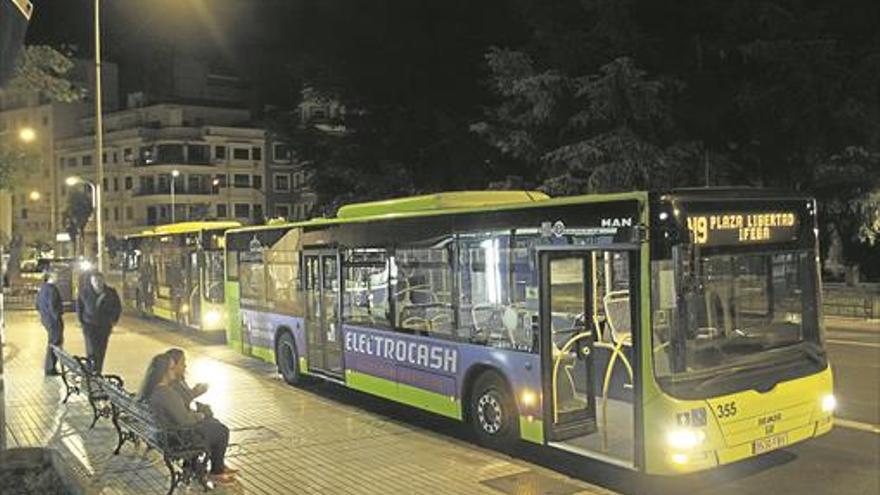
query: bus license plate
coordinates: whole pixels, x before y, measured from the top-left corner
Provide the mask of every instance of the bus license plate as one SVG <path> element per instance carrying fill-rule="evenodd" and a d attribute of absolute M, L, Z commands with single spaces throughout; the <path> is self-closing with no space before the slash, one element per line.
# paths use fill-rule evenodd
<path fill-rule="evenodd" d="M 755 455 L 781 448 L 787 444 L 787 434 L 781 434 L 757 440 L 753 444 L 753 452 Z"/>

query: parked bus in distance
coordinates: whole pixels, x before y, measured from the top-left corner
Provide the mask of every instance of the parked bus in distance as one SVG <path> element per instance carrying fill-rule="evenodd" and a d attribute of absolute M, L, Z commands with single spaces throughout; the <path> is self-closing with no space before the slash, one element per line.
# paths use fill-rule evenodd
<path fill-rule="evenodd" d="M 542 193 L 521 191 L 454 192 L 343 206 L 336 217 L 275 226 L 233 229 L 226 232 L 227 341 L 242 352 L 276 364 L 285 381 L 295 384 L 308 375 L 470 423 L 480 443 L 504 449 L 521 440 L 648 473 L 673 474 L 698 471 L 742 460 L 826 433 L 832 428 L 832 377 L 824 348 L 820 312 L 815 201 L 804 196 L 745 189 L 700 189 L 658 193 L 636 192 L 551 199 Z"/>
<path fill-rule="evenodd" d="M 224 230 L 242 225 L 237 222 L 208 221 L 179 223 L 159 226 L 153 230 L 126 237 L 124 241 L 123 278 L 123 299 L 126 306 L 142 315 L 158 317 L 186 327 L 203 330 L 222 330 L 226 324 L 224 300 Z"/>

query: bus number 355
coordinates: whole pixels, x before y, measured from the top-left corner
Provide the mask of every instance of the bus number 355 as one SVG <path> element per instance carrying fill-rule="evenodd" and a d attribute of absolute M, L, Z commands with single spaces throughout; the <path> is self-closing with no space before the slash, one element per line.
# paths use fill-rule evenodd
<path fill-rule="evenodd" d="M 724 418 L 736 416 L 737 410 L 735 402 L 730 402 L 728 403 L 716 405 L 717 414 L 719 418 Z"/>

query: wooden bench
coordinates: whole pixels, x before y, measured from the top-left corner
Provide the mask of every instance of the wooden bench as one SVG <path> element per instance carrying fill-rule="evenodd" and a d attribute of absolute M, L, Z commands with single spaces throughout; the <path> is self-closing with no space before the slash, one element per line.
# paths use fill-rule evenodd
<path fill-rule="evenodd" d="M 161 454 L 171 477 L 170 487 L 167 493 L 171 495 L 176 487 L 196 481 L 207 491 L 213 486 L 208 480 L 207 465 L 209 454 L 207 441 L 201 431 L 194 427 L 178 427 L 161 422 L 155 415 L 148 404 L 138 400 L 135 395 L 125 390 L 121 384 L 106 382 L 105 391 L 112 410 L 111 418 L 118 435 L 118 443 L 113 454 L 118 454 L 126 440 L 136 445 L 143 441 L 147 447 Z"/>
<path fill-rule="evenodd" d="M 93 412 L 93 419 L 89 429 L 94 427 L 97 421 L 103 417 L 108 419 L 111 415 L 111 409 L 107 401 L 107 397 L 103 390 L 103 384 L 107 382 L 117 383 L 120 387 L 124 383 L 121 377 L 114 375 L 101 375 L 94 372 L 88 359 L 81 356 L 72 355 L 62 348 L 53 345 L 52 350 L 61 366 L 61 376 L 66 392 L 61 403 L 66 403 L 73 393 L 86 396 Z"/>

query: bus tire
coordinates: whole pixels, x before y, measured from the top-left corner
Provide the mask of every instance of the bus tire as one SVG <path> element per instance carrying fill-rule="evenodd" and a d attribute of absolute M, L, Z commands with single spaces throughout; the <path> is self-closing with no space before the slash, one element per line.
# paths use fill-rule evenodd
<path fill-rule="evenodd" d="M 293 385 L 299 385 L 302 381 L 302 376 L 299 369 L 298 356 L 293 335 L 287 331 L 283 331 L 280 335 L 276 344 L 276 362 L 279 372 L 286 383 Z"/>
<path fill-rule="evenodd" d="M 482 445 L 499 451 L 509 451 L 515 446 L 519 435 L 518 414 L 514 399 L 507 384 L 500 374 L 494 371 L 486 371 L 478 376 L 472 389 L 469 402 L 469 415 L 471 424 L 478 442 Z"/>

